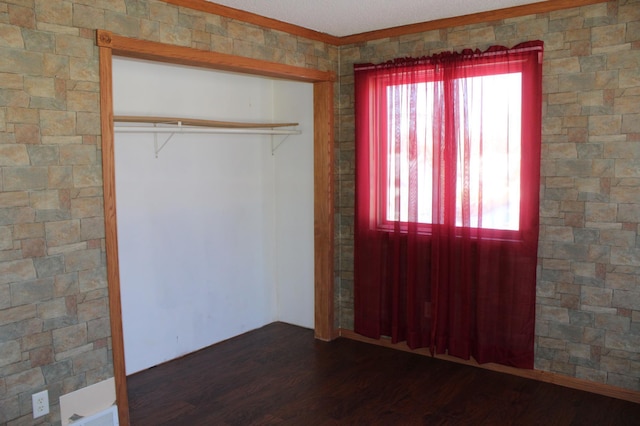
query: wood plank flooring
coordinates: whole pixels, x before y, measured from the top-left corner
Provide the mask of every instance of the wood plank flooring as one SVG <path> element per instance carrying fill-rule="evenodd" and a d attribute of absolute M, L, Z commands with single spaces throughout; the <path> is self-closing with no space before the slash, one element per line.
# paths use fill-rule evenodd
<path fill-rule="evenodd" d="M 127 377 L 132 425 L 404 425 L 640 425 L 640 404 L 633 403 L 545 383 L 344 339 L 327 343 L 315 340 L 311 330 L 282 323 L 274 323 L 179 359 Z"/>

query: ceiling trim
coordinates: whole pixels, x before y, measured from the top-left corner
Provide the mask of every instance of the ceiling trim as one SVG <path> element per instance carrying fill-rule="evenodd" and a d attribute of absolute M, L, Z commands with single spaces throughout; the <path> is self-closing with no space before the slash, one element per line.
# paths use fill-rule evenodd
<path fill-rule="evenodd" d="M 552 0 L 473 14 L 378 30 L 341 37 L 338 37 L 242 10 L 229 7 L 203 0 L 161 0 L 167 3 L 230 18 L 271 29 L 285 32 L 297 36 L 337 46 L 346 45 L 434 30 L 480 23 L 554 11 L 606 2 L 609 0 Z"/>
<path fill-rule="evenodd" d="M 299 36 L 337 46 L 341 44 L 340 37 L 338 37 L 267 17 L 242 10 L 229 7 L 203 0 L 161 0 L 167 3 L 179 6 L 197 10 L 237 20 L 271 29 L 285 32 L 289 34 Z"/>
<path fill-rule="evenodd" d="M 607 0 L 554 0 L 535 3 L 461 16 L 396 27 L 340 37 L 340 45 L 345 45 L 376 40 L 384 38 L 400 36 L 429 31 L 448 28 L 475 24 L 548 12 L 606 2 Z"/>

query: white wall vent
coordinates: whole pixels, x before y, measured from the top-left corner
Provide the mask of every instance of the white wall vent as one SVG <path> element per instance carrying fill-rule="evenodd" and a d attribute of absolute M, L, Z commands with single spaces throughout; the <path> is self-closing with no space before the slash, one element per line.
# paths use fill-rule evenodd
<path fill-rule="evenodd" d="M 70 426 L 119 426 L 117 406 L 113 405 L 107 409 L 93 415 L 80 418 L 72 423 L 70 423 Z"/>

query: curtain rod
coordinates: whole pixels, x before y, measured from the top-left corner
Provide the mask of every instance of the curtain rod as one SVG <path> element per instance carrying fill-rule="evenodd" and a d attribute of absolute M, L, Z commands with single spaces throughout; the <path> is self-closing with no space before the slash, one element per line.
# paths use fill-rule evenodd
<path fill-rule="evenodd" d="M 374 69 L 383 69 L 396 66 L 395 60 L 412 60 L 417 62 L 424 61 L 430 61 L 432 57 L 441 55 L 445 53 L 454 55 L 458 55 L 463 57 L 470 56 L 474 59 L 501 55 L 505 55 L 508 60 L 515 61 L 507 56 L 510 54 L 517 54 L 527 52 L 538 52 L 538 59 L 541 64 L 542 60 L 540 55 L 543 51 L 543 46 L 542 42 L 534 41 L 530 42 L 521 43 L 511 48 L 507 48 L 494 50 L 488 50 L 476 52 L 476 50 L 466 49 L 472 52 L 466 55 L 465 50 L 458 52 L 453 52 L 447 51 L 432 55 L 415 58 L 411 57 L 401 57 L 377 64 L 368 63 L 354 64 L 354 71 L 366 71 Z M 430 65 L 427 63 L 420 63 L 420 65 Z M 491 46 L 494 47 L 504 47 L 502 46 Z"/>

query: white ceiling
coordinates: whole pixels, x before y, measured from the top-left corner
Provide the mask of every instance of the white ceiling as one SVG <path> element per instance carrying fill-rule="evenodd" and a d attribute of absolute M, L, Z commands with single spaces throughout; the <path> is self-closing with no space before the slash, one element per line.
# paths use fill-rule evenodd
<path fill-rule="evenodd" d="M 339 37 L 377 30 L 459 16 L 540 2 L 540 0 L 206 0 L 225 6 L 238 9 Z"/>

